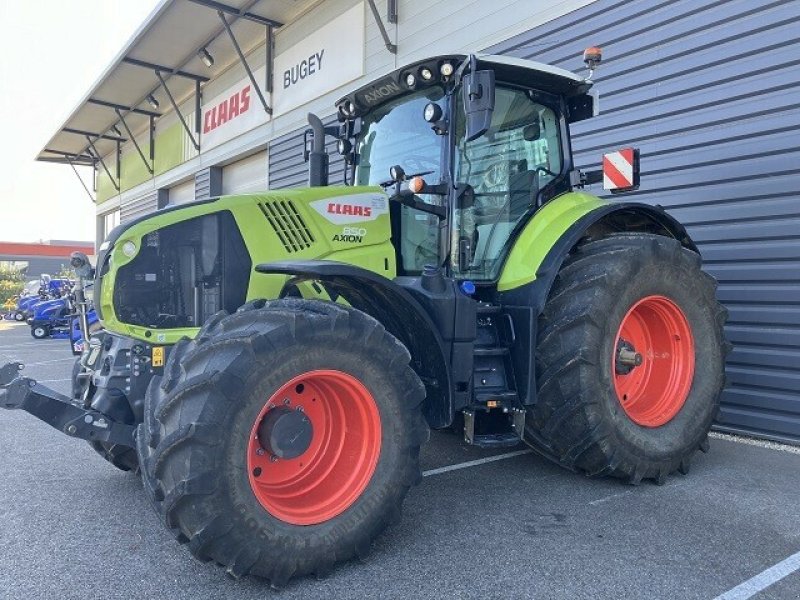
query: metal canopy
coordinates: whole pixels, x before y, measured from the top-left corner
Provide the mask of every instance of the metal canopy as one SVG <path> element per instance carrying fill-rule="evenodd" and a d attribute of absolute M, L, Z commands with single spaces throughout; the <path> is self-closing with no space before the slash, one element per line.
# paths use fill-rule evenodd
<path fill-rule="evenodd" d="M 116 167 L 119 145 L 136 134 L 141 142 L 153 132 L 151 121 L 196 95 L 201 84 L 240 61 L 240 53 L 246 54 L 266 42 L 274 29 L 295 19 L 322 0 L 227 0 L 220 2 L 209 0 L 162 0 L 85 96 L 60 129 L 48 142 L 36 158 L 42 161 L 101 166 L 118 186 L 119 176 Z M 137 143 L 136 151 L 152 173 L 152 146 L 148 158 Z M 208 68 L 198 53 L 203 47 L 212 55 L 215 64 Z M 187 131 L 196 132 L 199 114 L 193 123 L 187 123 L 185 115 L 178 114 Z M 147 101 L 150 95 L 157 101 L 158 109 Z M 260 82 L 260 88 L 270 88 L 265 82 Z M 106 157 L 106 164 L 100 162 L 100 157 Z M 112 127 L 128 137 L 121 137 Z M 225 15 L 225 23 L 221 21 L 220 14 Z"/>

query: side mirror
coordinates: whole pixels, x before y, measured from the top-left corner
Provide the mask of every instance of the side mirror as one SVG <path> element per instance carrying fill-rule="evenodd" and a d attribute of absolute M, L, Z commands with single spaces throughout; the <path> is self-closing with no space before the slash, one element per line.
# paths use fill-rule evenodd
<path fill-rule="evenodd" d="M 598 116 L 600 114 L 599 103 L 599 92 L 596 90 L 591 90 L 587 93 L 572 97 L 567 100 L 568 116 L 568 122 L 573 123 Z"/>
<path fill-rule="evenodd" d="M 463 97 L 466 120 L 466 141 L 471 141 L 485 134 L 490 126 L 495 103 L 495 78 L 494 71 L 486 70 L 482 71 L 471 71 L 463 80 Z"/>

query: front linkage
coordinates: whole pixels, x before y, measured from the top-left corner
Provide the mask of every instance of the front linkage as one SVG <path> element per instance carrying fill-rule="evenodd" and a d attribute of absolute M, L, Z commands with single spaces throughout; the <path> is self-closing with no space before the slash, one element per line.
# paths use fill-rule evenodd
<path fill-rule="evenodd" d="M 20 372 L 24 367 L 20 362 L 11 362 L 0 368 L 0 407 L 7 409 L 22 409 L 69 436 L 90 441 L 103 442 L 133 447 L 135 426 L 111 420 L 100 412 L 83 406 L 81 401 L 75 400 L 38 383 L 33 379 L 21 376 Z"/>

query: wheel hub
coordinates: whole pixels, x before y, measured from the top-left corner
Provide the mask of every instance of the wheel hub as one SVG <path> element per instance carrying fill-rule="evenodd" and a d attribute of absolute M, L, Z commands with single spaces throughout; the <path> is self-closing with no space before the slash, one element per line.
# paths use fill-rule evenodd
<path fill-rule="evenodd" d="M 378 406 L 370 391 L 354 375 L 334 370 L 312 370 L 297 376 L 285 383 L 268 399 L 253 423 L 247 449 L 248 480 L 255 497 L 265 510 L 278 519 L 294 525 L 315 525 L 336 517 L 356 502 L 368 485 L 375 471 L 381 452 L 381 421 Z"/>
<path fill-rule="evenodd" d="M 694 342 L 690 325 L 682 309 L 672 300 L 664 296 L 654 295 L 642 298 L 631 307 L 623 318 L 617 334 L 614 354 L 611 359 L 614 389 L 623 410 L 632 421 L 644 427 L 659 427 L 671 421 L 681 410 L 689 394 L 694 376 L 695 360 Z"/>
<path fill-rule="evenodd" d="M 633 369 L 642 365 L 643 359 L 641 354 L 636 351 L 634 346 L 624 339 L 620 338 L 617 347 L 617 353 L 615 363 L 615 370 L 617 374 L 626 375 L 630 373 Z"/>
<path fill-rule="evenodd" d="M 310 446 L 313 435 L 313 427 L 310 420 L 300 408 L 294 410 L 286 406 L 281 406 L 271 410 L 266 414 L 258 428 L 258 441 L 261 448 L 280 459 L 291 459 L 299 457 L 307 451 Z"/>

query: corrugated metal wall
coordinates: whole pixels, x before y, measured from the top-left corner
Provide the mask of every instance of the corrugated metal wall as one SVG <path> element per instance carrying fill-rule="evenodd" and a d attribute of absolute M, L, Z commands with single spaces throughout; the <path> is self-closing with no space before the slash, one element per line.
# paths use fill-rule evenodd
<path fill-rule="evenodd" d="M 728 384 L 717 426 L 773 438 L 800 441 L 800 142 L 800 102 L 797 94 L 800 69 L 800 2 L 789 0 L 756 3 L 749 0 L 599 1 L 494 47 L 492 51 L 539 60 L 577 71 L 582 67 L 581 51 L 588 45 L 602 45 L 605 58 L 596 78 L 601 95 L 602 116 L 573 127 L 577 162 L 581 167 L 596 168 L 603 152 L 628 144 L 641 147 L 642 189 L 625 197 L 660 204 L 687 226 L 703 253 L 705 268 L 719 280 L 718 296 L 731 311 L 726 335 L 735 346 L 727 365 Z"/>
<path fill-rule="evenodd" d="M 125 223 L 145 214 L 152 212 L 158 209 L 159 195 L 159 190 L 155 190 L 147 194 L 124 204 L 120 208 L 120 222 Z"/>
<path fill-rule="evenodd" d="M 195 174 L 194 187 L 195 190 L 194 195 L 195 200 L 205 200 L 209 198 L 219 196 L 222 192 L 222 181 L 223 173 L 221 167 L 209 167 L 200 171 Z"/>

